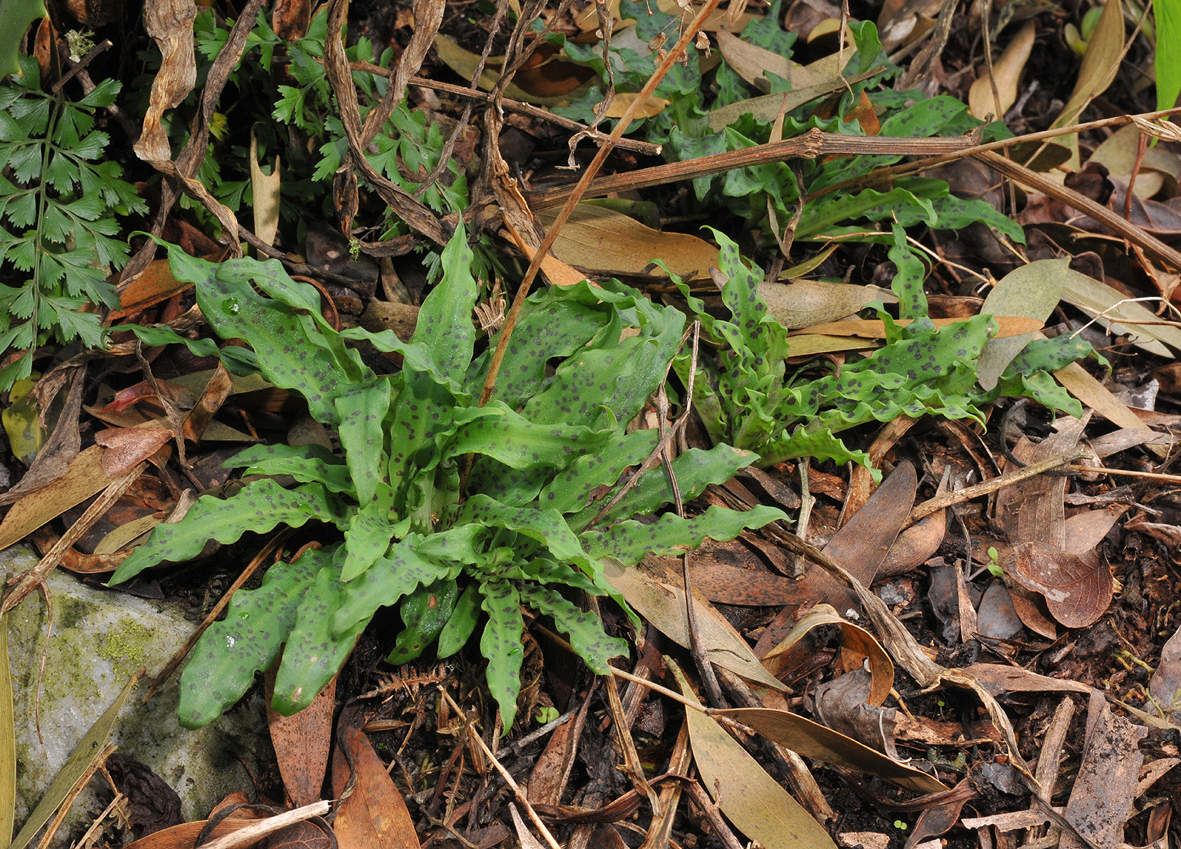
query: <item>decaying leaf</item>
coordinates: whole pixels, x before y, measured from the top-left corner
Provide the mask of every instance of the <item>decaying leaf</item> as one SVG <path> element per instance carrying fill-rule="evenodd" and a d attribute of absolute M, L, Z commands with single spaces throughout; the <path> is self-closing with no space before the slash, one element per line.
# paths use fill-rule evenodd
<path fill-rule="evenodd" d="M 672 640 L 682 646 L 689 647 L 690 642 L 687 624 L 684 587 L 672 572 L 657 559 L 648 557 L 641 568 L 627 568 L 612 559 L 607 561 L 606 577 L 634 609 Z M 777 690 L 784 690 L 784 685 L 767 672 L 744 640 L 713 606 L 695 597 L 694 602 L 699 637 L 711 661 L 747 679 Z"/>
<path fill-rule="evenodd" d="M 340 803 L 333 826 L 340 844 L 355 849 L 388 849 L 392 847 L 418 849 L 419 843 L 413 822 L 402 797 L 361 728 L 364 718 L 359 708 L 353 706 L 343 709 L 337 728 L 337 742 L 332 761 L 332 782 L 334 795 L 341 798 L 346 787 L 352 785 L 352 793 Z"/>
<path fill-rule="evenodd" d="M 673 273 L 689 280 L 706 278 L 710 267 L 717 264 L 717 248 L 693 235 L 654 230 L 631 217 L 600 205 L 584 203 L 577 205 L 555 241 L 553 253 L 565 263 L 604 275 L 666 277 L 665 273 L 653 260 L 662 259 Z M 556 217 L 556 209 L 538 215 L 544 224 L 550 226 Z"/>
<path fill-rule="evenodd" d="M 171 151 L 166 132 L 161 123 L 164 113 L 178 106 L 192 90 L 196 82 L 196 66 L 193 36 L 193 22 L 197 13 L 195 0 L 155 0 L 145 5 L 144 25 L 163 55 L 161 67 L 153 81 L 151 99 L 144 121 L 142 134 L 134 149 L 140 159 L 155 163 L 171 160 Z"/>
<path fill-rule="evenodd" d="M 764 770 L 761 765 L 711 718 L 693 710 L 686 711 L 694 759 L 701 774 L 702 783 L 731 822 L 749 838 L 757 840 L 764 846 L 786 849 L 821 849 L 835 846 L 825 829 Z M 695 696 L 674 662 L 666 658 L 665 663 L 673 671 L 686 698 L 696 702 Z"/>
<path fill-rule="evenodd" d="M 1014 545 L 1012 559 L 1003 565 L 1007 573 L 1025 588 L 1042 594 L 1054 619 L 1069 628 L 1081 628 L 1092 624 L 1100 618 L 1107 609 L 1113 594 L 1113 579 L 1109 568 L 1094 551 L 1082 556 L 1035 542 Z"/>
<path fill-rule="evenodd" d="M 274 684 L 274 670 L 267 672 L 267 717 L 270 734 L 284 787 L 292 803 L 298 808 L 320 799 L 330 755 L 333 712 L 336 687 L 335 677 L 316 697 L 307 708 L 291 716 L 281 716 L 271 706 Z"/>
<path fill-rule="evenodd" d="M 835 609 L 826 604 L 819 604 L 807 612 L 785 638 L 763 657 L 763 663 L 774 676 L 778 677 L 785 661 L 790 657 L 792 648 L 798 644 L 809 631 L 824 625 L 837 625 L 841 633 L 841 650 L 840 667 L 848 673 L 859 668 L 867 659 L 872 682 L 864 699 L 871 705 L 880 706 L 888 696 L 893 686 L 893 664 L 888 655 L 873 636 L 869 632 L 838 615 Z"/>

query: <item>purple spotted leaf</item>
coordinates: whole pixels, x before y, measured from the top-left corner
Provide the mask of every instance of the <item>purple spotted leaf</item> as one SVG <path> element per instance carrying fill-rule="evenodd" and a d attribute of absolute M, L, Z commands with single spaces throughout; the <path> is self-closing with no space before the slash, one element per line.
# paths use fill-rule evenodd
<path fill-rule="evenodd" d="M 334 614 L 339 606 L 344 585 L 340 579 L 340 566 L 334 563 L 319 570 L 298 605 L 296 620 L 288 638 L 276 676 L 272 706 L 280 715 L 289 716 L 306 707 L 341 668 L 368 622 L 359 623 L 353 628 L 338 634 L 332 633 L 331 626 Z M 338 561 L 340 552 L 338 548 L 333 559 Z"/>
<path fill-rule="evenodd" d="M 336 415 L 333 400 L 340 392 L 371 373 L 361 362 L 356 352 L 344 350 L 343 343 L 327 346 L 322 333 L 309 334 L 306 320 L 291 305 L 258 295 L 252 282 L 287 274 L 275 259 L 262 263 L 247 258 L 215 264 L 191 257 L 179 249 L 169 251 L 171 271 L 178 279 L 195 284 L 199 305 L 205 318 L 222 338 L 247 338 L 258 355 L 259 368 L 263 376 L 274 385 L 297 393 L 304 397 L 314 418 L 324 424 L 334 424 Z"/>
<path fill-rule="evenodd" d="M 400 665 L 418 658 L 426 648 L 438 638 L 442 630 L 453 614 L 459 595 L 458 585 L 454 579 L 437 581 L 429 585 L 423 585 L 402 600 L 400 611 L 404 627 L 396 639 L 394 648 L 386 658 L 386 662 L 393 665 Z"/>
<path fill-rule="evenodd" d="M 648 553 L 660 556 L 673 556 L 698 546 L 707 538 L 724 541 L 735 538 L 743 529 L 756 528 L 786 517 L 780 509 L 761 506 L 742 512 L 712 506 L 699 516 L 683 519 L 675 514 L 667 514 L 649 525 L 634 520 L 622 521 L 601 530 L 593 529 L 581 535 L 584 547 L 592 557 L 600 558 L 611 557 L 629 565 L 637 563 Z"/>
<path fill-rule="evenodd" d="M 377 377 L 338 396 L 334 401 L 338 416 L 337 429 L 359 502 L 366 505 L 374 500 L 379 483 L 388 483 L 388 472 L 386 468 L 385 421 L 391 402 L 391 387 L 389 377 Z"/>
<path fill-rule="evenodd" d="M 329 492 L 355 496 L 355 490 L 346 463 L 323 446 L 312 444 L 293 446 L 277 444 L 273 445 L 255 445 L 233 456 L 222 464 L 223 468 L 244 468 L 244 475 L 264 475 L 268 476 L 291 475 L 299 483 L 322 483 Z"/>
<path fill-rule="evenodd" d="M 613 436 L 611 430 L 596 430 L 580 424 L 535 424 L 498 402 L 492 402 L 485 407 L 489 414 L 459 426 L 449 450 L 456 455 L 475 454 L 487 456 L 511 468 L 524 469 L 543 467 L 554 469 L 563 467 L 577 457 L 597 450 Z"/>
<path fill-rule="evenodd" d="M 520 671 L 524 655 L 522 633 L 524 625 L 517 588 L 507 581 L 484 582 L 480 588 L 483 595 L 482 607 L 488 617 L 480 643 L 481 654 L 488 660 L 486 677 L 490 692 L 498 703 L 504 734 L 511 729 L 516 713 L 521 684 Z"/>
<path fill-rule="evenodd" d="M 394 536 L 394 529 L 389 520 L 389 512 L 387 507 L 376 501 L 370 501 L 351 514 L 348 527 L 344 531 L 344 557 L 340 581 L 351 582 L 366 571 L 385 554 Z"/>
<path fill-rule="evenodd" d="M 539 500 L 542 505 L 566 513 L 573 513 L 585 507 L 590 496 L 599 486 L 615 484 L 626 470 L 643 462 L 656 447 L 659 435 L 656 429 L 634 431 L 629 434 L 620 434 L 598 451 L 578 458 L 555 477 L 540 493 Z"/>
<path fill-rule="evenodd" d="M 224 710 L 236 702 L 254 682 L 255 673 L 268 668 L 274 663 L 295 624 L 298 610 L 317 573 L 331 564 L 332 552 L 310 549 L 295 563 L 279 562 L 268 568 L 259 589 L 238 591 L 230 601 L 225 619 L 213 623 L 198 642 L 180 680 L 179 720 L 186 727 L 199 728 L 220 716 Z"/>
<path fill-rule="evenodd" d="M 609 292 L 583 281 L 573 286 L 547 287 L 529 297 L 508 345 L 492 398 L 516 410 L 535 395 L 545 382 L 549 363 L 555 359 L 568 357 L 586 346 L 595 334 L 616 318 L 613 307 L 604 308 L 604 304 L 627 303 L 628 295 Z M 468 373 L 467 391 L 479 395 L 493 351 L 489 350 L 474 362 Z"/>
<path fill-rule="evenodd" d="M 474 631 L 478 621 L 482 597 L 477 583 L 471 582 L 459 598 L 451 615 L 438 637 L 437 652 L 439 659 L 444 659 L 453 655 L 465 646 Z"/>
<path fill-rule="evenodd" d="M 414 591 L 418 586 L 442 579 L 455 578 L 462 568 L 459 564 L 440 562 L 420 556 L 414 549 L 422 537 L 412 534 L 394 545 L 359 577 L 343 584 L 337 606 L 333 611 L 329 625 L 332 635 L 343 635 L 367 624 L 379 608 L 396 604 L 402 597 Z"/>
<path fill-rule="evenodd" d="M 552 617 L 555 627 L 569 638 L 570 645 L 594 673 L 602 675 L 610 674 L 608 662 L 613 657 L 630 656 L 627 640 L 606 636 L 598 617 L 577 607 L 555 591 L 541 586 L 522 584 L 519 588 L 521 601 L 536 611 Z"/>
<path fill-rule="evenodd" d="M 181 563 L 196 557 L 211 539 L 226 544 L 236 542 L 245 532 L 266 533 L 281 525 L 300 527 L 313 519 L 342 527 L 347 526 L 346 509 L 343 502 L 318 483 L 304 484 L 292 490 L 283 489 L 274 480 L 264 479 L 249 484 L 231 498 L 221 499 L 208 495 L 199 498 L 181 522 L 160 524 L 154 529 L 147 542 L 139 546 L 123 561 L 110 580 L 111 584 L 122 583 L 147 568 L 165 561 Z"/>
<path fill-rule="evenodd" d="M 671 463 L 683 500 L 687 502 L 702 492 L 708 484 L 723 484 L 731 478 L 741 469 L 750 465 L 758 459 L 758 455 L 722 444 L 708 450 L 692 449 L 677 456 Z M 659 464 L 644 473 L 637 484 L 599 522 L 605 523 L 639 514 L 649 515 L 675 499 L 667 471 Z M 614 494 L 614 490 L 603 500 L 594 502 L 569 519 L 575 529 L 585 528 L 598 514 Z"/>

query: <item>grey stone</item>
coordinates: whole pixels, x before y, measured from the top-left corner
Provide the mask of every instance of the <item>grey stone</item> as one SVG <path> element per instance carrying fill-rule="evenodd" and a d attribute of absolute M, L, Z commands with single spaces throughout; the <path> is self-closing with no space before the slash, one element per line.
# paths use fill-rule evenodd
<path fill-rule="evenodd" d="M 145 763 L 180 794 L 184 819 L 201 819 L 231 791 L 251 791 L 250 778 L 240 759 L 257 774 L 261 762 L 273 761 L 262 699 L 249 699 L 201 730 L 182 729 L 176 717 L 179 672 L 145 705 L 142 700 L 148 684 L 196 628 L 174 605 L 86 587 L 72 574 L 58 569 L 46 582 L 54 612 L 40 696 L 40 740 L 34 707 L 41 653 L 46 647 L 46 608 L 44 596 L 35 592 L 9 615 L 9 657 L 14 693 L 18 763 L 17 825 L 19 829 L 87 730 L 110 706 L 137 668 L 146 667 L 147 675 L 127 701 L 118 718 L 111 739 L 122 753 Z M 59 834 L 57 846 L 80 826 L 85 827 L 99 808 L 94 790 L 101 776 L 80 797 Z M 38 561 L 27 549 L 16 547 L 0 552 L 0 574 L 22 572 Z"/>

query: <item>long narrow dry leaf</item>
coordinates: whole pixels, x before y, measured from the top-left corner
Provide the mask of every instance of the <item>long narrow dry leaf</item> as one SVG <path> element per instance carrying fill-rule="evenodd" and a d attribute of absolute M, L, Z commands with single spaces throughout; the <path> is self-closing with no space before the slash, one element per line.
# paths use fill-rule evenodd
<path fill-rule="evenodd" d="M 107 750 L 107 742 L 118 715 L 133 689 L 144 673 L 142 669 L 133 674 L 123 690 L 80 740 L 40 801 L 29 816 L 20 832 L 7 849 L 24 849 L 67 799 L 71 798 L 71 792 L 83 777 L 90 775 L 97 769 L 99 757 L 103 759 L 114 749 Z"/>
<path fill-rule="evenodd" d="M 689 709 L 686 713 L 694 757 L 704 785 L 729 820 L 750 839 L 758 840 L 762 845 L 779 849 L 821 849 L 835 846 L 830 836 L 811 815 L 770 776 L 757 761 L 710 717 Z M 673 660 L 666 657 L 665 662 L 676 678 L 685 698 L 697 701 L 683 674 Z"/>
<path fill-rule="evenodd" d="M 32 593 L 59 564 L 66 550 L 95 524 L 132 485 L 146 467 L 146 463 L 141 463 L 124 476 L 110 484 L 100 497 L 94 501 L 32 569 L 25 573 L 12 591 L 7 594 L 0 606 L 0 616 L 8 613 Z"/>
<path fill-rule="evenodd" d="M 1124 38 L 1123 6 L 1121 0 L 1108 0 L 1087 48 L 1073 92 L 1051 128 L 1061 128 L 1077 122 L 1085 108 L 1112 83 L 1122 61 L 1125 47 Z M 1073 154 L 1065 166 L 1070 170 L 1079 170 L 1078 136 L 1076 132 L 1063 138 L 1060 143 L 1068 147 Z"/>
<path fill-rule="evenodd" d="M 999 121 L 1016 101 L 1019 80 L 1032 50 L 1035 39 L 1035 22 L 1031 18 L 1009 44 L 992 69 L 1001 103 L 996 104 L 994 100 L 991 79 L 987 73 L 978 78 L 971 86 L 968 98 L 970 114 L 982 121 L 989 114 Z"/>
<path fill-rule="evenodd" d="M 608 558 L 605 572 L 607 580 L 621 593 L 631 606 L 666 636 L 681 646 L 689 647 L 690 643 L 686 614 L 684 587 L 676 575 L 661 569 L 659 573 L 648 574 L 645 570 L 625 566 Z M 785 686 L 766 671 L 746 642 L 714 607 L 694 596 L 694 604 L 699 633 L 710 661 L 749 680 L 782 691 Z M 652 568 L 652 561 L 646 560 L 647 567 Z"/>
<path fill-rule="evenodd" d="M 258 162 L 258 146 L 257 137 L 252 129 L 250 139 L 249 162 L 253 203 L 252 208 L 255 235 L 267 245 L 273 244 L 279 225 L 280 196 L 281 186 L 281 159 L 277 154 L 270 174 L 264 174 Z"/>
<path fill-rule="evenodd" d="M 8 616 L 0 616 L 0 843 L 7 843 L 13 832 L 15 815 L 17 768 L 17 758 L 15 734 L 15 720 L 12 683 L 8 647 Z"/>

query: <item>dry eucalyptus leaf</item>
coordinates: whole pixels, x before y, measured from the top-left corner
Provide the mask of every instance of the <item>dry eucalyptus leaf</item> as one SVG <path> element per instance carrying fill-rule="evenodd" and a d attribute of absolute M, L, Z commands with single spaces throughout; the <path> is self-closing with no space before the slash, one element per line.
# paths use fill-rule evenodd
<path fill-rule="evenodd" d="M 787 329 L 792 330 L 835 321 L 854 314 L 873 303 L 893 303 L 897 301 L 897 297 L 874 286 L 864 286 L 826 281 L 796 280 L 788 284 L 770 283 L 764 282 L 759 284 L 758 291 L 767 304 L 772 316 Z"/>
<path fill-rule="evenodd" d="M 995 120 L 1003 117 L 1016 101 L 1019 81 L 1033 47 L 1035 39 L 1035 21 L 1030 19 L 1008 45 L 1003 53 L 992 65 L 993 77 L 986 73 L 977 78 L 970 88 L 968 98 L 970 114 L 982 121 L 991 114 Z M 998 105 L 993 92 L 993 78 L 1000 101 Z"/>
<path fill-rule="evenodd" d="M 730 821 L 747 837 L 759 841 L 762 845 L 779 849 L 835 849 L 835 845 L 823 827 L 732 737 L 714 719 L 690 708 L 686 713 L 694 759 L 704 786 Z M 683 674 L 671 659 L 666 658 L 665 663 L 677 679 L 683 694 L 692 701 L 697 701 Z"/>
<path fill-rule="evenodd" d="M 688 280 L 706 278 L 710 267 L 718 263 L 718 248 L 693 235 L 655 230 L 624 214 L 602 206 L 588 203 L 577 205 L 568 221 L 560 231 L 553 247 L 553 255 L 569 265 L 608 275 L 621 276 L 668 277 L 654 261 L 662 258 L 672 272 Z M 556 218 L 557 210 L 549 210 L 538 216 L 549 227 Z"/>
<path fill-rule="evenodd" d="M 1112 599 L 1114 583 L 1110 569 L 1093 550 L 1082 556 L 1035 542 L 1015 544 L 1012 557 L 1004 566 L 1006 573 L 1025 588 L 1043 595 L 1050 612 L 1059 623 L 1069 628 L 1081 628 L 1091 625 L 1099 619 L 1107 609 Z"/>

